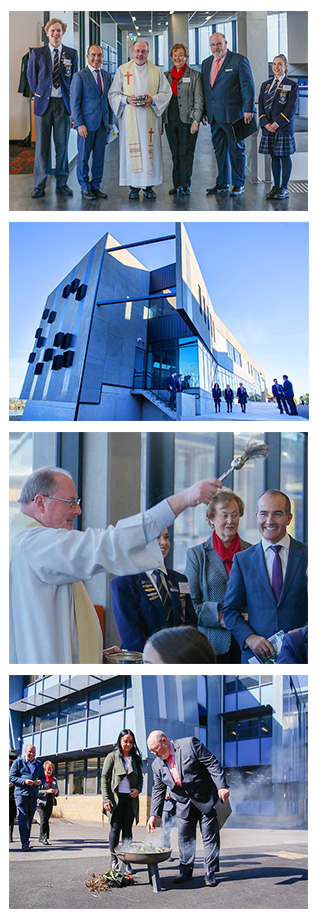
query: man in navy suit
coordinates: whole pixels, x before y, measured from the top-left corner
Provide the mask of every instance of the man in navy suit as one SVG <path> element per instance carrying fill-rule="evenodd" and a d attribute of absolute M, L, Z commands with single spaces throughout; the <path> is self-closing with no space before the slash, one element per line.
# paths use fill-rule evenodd
<path fill-rule="evenodd" d="M 142 652 L 146 642 L 153 633 L 172 626 L 189 625 L 197 627 L 197 618 L 191 600 L 189 587 L 186 576 L 173 570 L 167 570 L 164 563 L 161 569 L 139 574 L 115 577 L 110 584 L 112 606 L 115 619 L 121 638 L 123 647 L 129 650 Z M 168 529 L 164 529 L 158 536 L 158 540 L 164 561 L 169 552 L 170 544 Z"/>
<path fill-rule="evenodd" d="M 272 388 L 272 395 L 276 398 L 277 404 L 281 414 L 283 414 L 283 408 L 288 415 L 289 413 L 286 401 L 284 397 L 283 390 L 283 386 L 278 382 L 277 378 L 274 378 Z"/>
<path fill-rule="evenodd" d="M 34 172 L 34 190 L 31 195 L 32 198 L 40 198 L 44 195 L 49 166 L 51 131 L 53 131 L 56 161 L 55 173 L 56 179 L 56 193 L 71 197 L 73 193 L 67 184 L 69 171 L 68 160 L 68 145 L 70 129 L 70 87 L 72 78 L 78 67 L 77 51 L 62 44 L 62 37 L 68 26 L 59 19 L 52 19 L 46 24 L 45 29 L 49 42 L 46 46 L 33 49 L 28 64 L 27 74 L 30 87 L 34 96 L 34 114 L 36 142 Z"/>
<path fill-rule="evenodd" d="M 100 190 L 100 185 L 103 173 L 104 159 L 109 127 L 111 111 L 108 101 L 108 93 L 111 83 L 111 75 L 101 68 L 103 56 L 102 48 L 98 45 L 93 45 L 88 48 L 87 57 L 88 64 L 85 68 L 74 75 L 71 86 L 71 108 L 74 124 L 78 132 L 78 148 L 77 177 L 81 187 L 82 197 L 87 200 L 94 200 L 98 198 L 107 198 L 107 194 Z M 89 157 L 92 152 L 91 168 L 92 176 L 89 181 Z"/>
<path fill-rule="evenodd" d="M 290 630 L 304 626 L 307 622 L 308 599 L 307 594 L 307 546 L 293 539 L 286 532 L 292 518 L 290 501 L 286 494 L 275 490 L 268 490 L 259 498 L 256 516 L 259 530 L 262 537 L 260 542 L 235 556 L 222 609 L 225 624 L 237 640 L 242 651 L 242 663 L 247 662 L 253 652 L 264 660 L 273 655 L 274 649 L 268 638 L 281 629 L 286 633 Z M 247 621 L 243 616 L 246 612 Z"/>
<path fill-rule="evenodd" d="M 205 116 L 204 123 L 209 122 L 212 133 L 212 141 L 216 156 L 218 168 L 216 186 L 207 190 L 207 194 L 228 192 L 230 181 L 230 162 L 233 186 L 231 196 L 243 194 L 245 179 L 245 141 L 236 142 L 231 123 L 243 117 L 246 124 L 251 122 L 255 110 L 254 99 L 254 83 L 250 64 L 247 58 L 242 55 L 227 50 L 227 43 L 224 34 L 215 32 L 210 39 L 210 47 L 212 54 L 202 62 L 202 75 L 205 104 Z"/>
<path fill-rule="evenodd" d="M 156 818 L 162 815 L 166 795 L 169 787 L 170 797 L 176 804 L 176 817 L 180 856 L 180 874 L 175 879 L 175 883 L 182 883 L 192 877 L 196 848 L 196 832 L 198 821 L 201 831 L 204 850 L 205 868 L 205 885 L 212 886 L 218 885 L 214 874 L 219 870 L 219 831 L 215 808 L 218 798 L 225 805 L 230 794 L 223 768 L 210 750 L 203 745 L 197 737 L 185 737 L 171 741 L 160 731 L 153 731 L 149 736 L 147 742 L 149 749 L 157 757 L 152 766 L 153 774 L 153 784 L 151 804 L 151 812 L 147 827 L 149 832 L 153 832 L 156 826 Z"/>
<path fill-rule="evenodd" d="M 39 788 L 41 785 L 46 783 L 46 779 L 42 763 L 36 759 L 36 748 L 32 745 L 27 745 L 25 749 L 25 757 L 18 757 L 12 764 L 9 776 L 10 781 L 14 786 L 14 796 L 17 808 L 18 816 L 18 821 L 22 850 L 26 851 L 30 849 L 30 836 L 32 823 L 36 808 Z"/>
<path fill-rule="evenodd" d="M 291 415 L 298 415 L 297 408 L 294 399 L 294 393 L 293 386 L 287 375 L 283 375 L 283 391 L 284 397 L 286 401 L 289 406 Z"/>

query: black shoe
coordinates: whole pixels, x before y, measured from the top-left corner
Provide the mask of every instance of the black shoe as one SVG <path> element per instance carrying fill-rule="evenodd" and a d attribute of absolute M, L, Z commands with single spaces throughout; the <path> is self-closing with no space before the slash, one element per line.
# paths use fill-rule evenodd
<path fill-rule="evenodd" d="M 31 198 L 40 198 L 45 195 L 45 188 L 36 187 L 31 194 Z"/>
<path fill-rule="evenodd" d="M 152 186 L 147 186 L 144 190 L 144 198 L 149 200 L 150 199 L 156 199 L 156 194 L 154 191 Z"/>
<path fill-rule="evenodd" d="M 182 186 L 178 186 L 177 189 L 177 193 L 178 195 L 182 195 L 183 193 L 183 188 Z"/>
<path fill-rule="evenodd" d="M 89 189 L 88 189 L 81 192 L 82 196 L 83 199 L 91 201 L 95 201 L 96 198 L 95 197 L 94 193 Z"/>
<path fill-rule="evenodd" d="M 236 196 L 240 195 L 244 193 L 244 186 L 233 186 L 233 187 L 230 193 L 230 196 Z"/>
<path fill-rule="evenodd" d="M 192 868 L 191 868 L 183 870 L 180 873 L 176 878 L 175 876 L 174 880 L 173 880 L 175 884 L 181 884 L 186 881 L 192 878 L 193 871 Z"/>
<path fill-rule="evenodd" d="M 174 187 L 170 189 L 168 193 L 170 194 L 168 195 L 174 195 L 176 194 L 178 189 L 175 187 Z"/>
<path fill-rule="evenodd" d="M 39 838 L 39 843 L 41 843 L 43 845 L 48 846 L 49 844 L 48 840 L 45 838 Z"/>
<path fill-rule="evenodd" d="M 266 195 L 266 199 L 268 200 L 273 199 L 276 193 L 281 189 L 276 186 L 273 186 L 270 190 Z"/>
<path fill-rule="evenodd" d="M 140 189 L 130 186 L 130 191 L 128 197 L 129 200 L 135 200 L 139 199 L 139 193 Z"/>
<path fill-rule="evenodd" d="M 65 185 L 64 186 L 56 188 L 56 192 L 57 194 L 61 194 L 65 196 L 73 196 L 73 192 L 71 188 L 69 186 Z"/>
<path fill-rule="evenodd" d="M 95 198 L 101 198 L 106 199 L 108 198 L 108 194 L 101 191 L 100 188 L 96 188 L 98 189 L 91 189 L 92 193 L 94 194 Z"/>
<path fill-rule="evenodd" d="M 208 886 L 213 887 L 218 885 L 217 881 L 215 877 L 214 873 L 209 873 L 204 875 L 204 882 L 205 886 Z"/>
<path fill-rule="evenodd" d="M 191 193 L 191 189 L 190 185 L 184 185 L 182 191 L 183 195 L 190 195 Z"/>
<path fill-rule="evenodd" d="M 281 200 L 289 197 L 289 193 L 288 189 L 282 187 L 279 189 L 277 189 L 277 191 L 274 195 L 274 200 Z"/>
<path fill-rule="evenodd" d="M 206 189 L 206 195 L 218 194 L 223 193 L 228 193 L 229 191 L 229 186 L 220 187 L 217 185 L 213 186 L 213 187 Z"/>

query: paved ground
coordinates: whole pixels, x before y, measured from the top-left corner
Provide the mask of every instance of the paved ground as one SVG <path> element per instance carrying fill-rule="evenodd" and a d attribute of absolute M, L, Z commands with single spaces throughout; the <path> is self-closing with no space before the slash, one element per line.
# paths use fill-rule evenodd
<path fill-rule="evenodd" d="M 277 407 L 273 402 L 267 403 L 254 402 L 248 401 L 246 407 L 246 413 L 242 413 L 240 405 L 234 403 L 232 413 L 227 411 L 226 405 L 223 401 L 221 404 L 221 412 L 200 415 L 193 419 L 197 421 L 210 420 L 215 422 L 223 420 L 232 422 L 237 421 L 266 421 L 295 422 L 304 421 L 309 419 L 309 405 L 297 405 L 298 415 L 292 415 L 284 413 L 281 415 Z"/>
<path fill-rule="evenodd" d="M 222 834 L 219 886 L 211 889 L 204 886 L 200 835 L 198 840 L 196 864 L 192 880 L 184 886 L 175 887 L 173 880 L 178 871 L 177 832 L 172 830 L 172 843 L 175 861 L 160 866 L 162 893 L 155 894 L 148 882 L 146 867 L 139 866 L 135 874 L 136 885 L 130 888 L 114 889 L 96 896 L 86 888 L 85 883 L 92 873 L 98 874 L 108 868 L 107 827 L 96 823 L 83 823 L 52 819 L 52 846 L 45 848 L 37 843 L 38 829 L 35 824 L 32 833 L 33 850 L 28 853 L 21 852 L 17 826 L 14 830 L 15 841 L 10 846 L 10 908 L 23 909 L 50 909 L 55 908 L 108 909 L 186 908 L 209 909 L 213 907 L 233 909 L 242 908 L 307 909 L 307 832 L 303 830 L 278 830 L 225 828 Z M 137 827 L 134 832 L 135 839 L 150 840 L 145 827 Z M 153 839 L 154 845 L 161 844 L 160 830 Z"/>

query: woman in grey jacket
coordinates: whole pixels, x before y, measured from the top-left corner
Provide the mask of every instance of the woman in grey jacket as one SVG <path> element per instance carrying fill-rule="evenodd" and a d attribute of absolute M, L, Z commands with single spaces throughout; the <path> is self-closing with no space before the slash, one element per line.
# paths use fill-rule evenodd
<path fill-rule="evenodd" d="M 231 490 L 224 488 L 216 494 L 207 507 L 206 518 L 213 531 L 206 542 L 189 549 L 187 554 L 186 573 L 189 582 L 192 602 L 198 618 L 198 627 L 206 636 L 216 651 L 218 663 L 240 663 L 240 655 L 239 647 L 229 631 L 225 628 L 221 609 L 226 591 L 234 554 L 249 547 L 250 544 L 242 540 L 238 534 L 239 521 L 244 512 L 244 504 L 240 497 Z"/>
<path fill-rule="evenodd" d="M 114 750 L 108 755 L 103 764 L 102 777 L 103 812 L 107 814 L 110 821 L 109 844 L 111 855 L 111 867 L 117 867 L 117 859 L 114 852 L 119 842 L 120 835 L 122 831 L 122 841 L 132 841 L 132 829 L 133 821 L 139 822 L 139 795 L 142 789 L 143 780 L 141 755 L 137 746 L 134 734 L 130 729 L 123 729 L 119 735 Z"/>
<path fill-rule="evenodd" d="M 175 194 L 190 195 L 190 189 L 194 155 L 199 126 L 204 111 L 204 101 L 201 74 L 188 66 L 188 47 L 182 43 L 177 43 L 171 48 L 170 55 L 173 61 L 173 68 L 165 74 L 171 86 L 172 96 L 168 107 L 163 116 L 164 123 L 173 161 L 173 187 L 168 194 Z"/>

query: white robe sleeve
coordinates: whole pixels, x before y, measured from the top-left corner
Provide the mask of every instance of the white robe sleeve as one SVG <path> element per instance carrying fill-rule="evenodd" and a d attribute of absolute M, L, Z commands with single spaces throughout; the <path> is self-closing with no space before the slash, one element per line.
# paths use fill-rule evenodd
<path fill-rule="evenodd" d="M 123 113 L 125 109 L 126 104 L 126 96 L 123 91 L 123 86 L 122 73 L 121 68 L 118 68 L 115 75 L 112 83 L 109 90 L 108 97 L 109 102 L 112 109 L 116 117 L 120 118 Z"/>
<path fill-rule="evenodd" d="M 170 101 L 172 94 L 171 86 L 168 81 L 163 72 L 159 70 L 160 75 L 159 82 L 158 92 L 153 96 L 152 107 L 157 117 L 161 116 L 167 107 Z"/>

